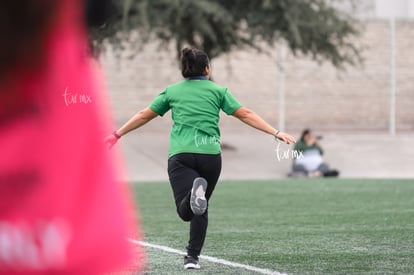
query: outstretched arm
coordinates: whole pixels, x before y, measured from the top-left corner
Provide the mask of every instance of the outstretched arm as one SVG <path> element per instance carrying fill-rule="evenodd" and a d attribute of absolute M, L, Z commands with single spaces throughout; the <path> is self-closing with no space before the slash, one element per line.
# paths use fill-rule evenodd
<path fill-rule="evenodd" d="M 123 125 L 120 129 L 116 131 L 105 139 L 105 141 L 109 146 L 110 149 L 117 141 L 120 137 L 126 134 L 131 131 L 136 129 L 142 126 L 153 119 L 159 115 L 153 111 L 149 108 L 147 107 L 137 113 Z"/>
<path fill-rule="evenodd" d="M 271 135 L 288 144 L 295 143 L 296 141 L 294 137 L 286 133 L 278 131 L 253 111 L 245 107 L 241 107 L 235 111 L 232 115 L 233 116 L 239 119 L 243 122 L 252 127 Z"/>

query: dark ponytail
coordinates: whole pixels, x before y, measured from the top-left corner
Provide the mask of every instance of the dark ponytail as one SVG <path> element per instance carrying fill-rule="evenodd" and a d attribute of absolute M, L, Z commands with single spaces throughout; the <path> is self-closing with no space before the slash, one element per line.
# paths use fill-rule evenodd
<path fill-rule="evenodd" d="M 183 77 L 187 78 L 190 77 L 203 76 L 205 71 L 205 67 L 209 66 L 209 59 L 207 55 L 204 51 L 198 49 L 184 48 L 181 52 L 181 70 Z"/>

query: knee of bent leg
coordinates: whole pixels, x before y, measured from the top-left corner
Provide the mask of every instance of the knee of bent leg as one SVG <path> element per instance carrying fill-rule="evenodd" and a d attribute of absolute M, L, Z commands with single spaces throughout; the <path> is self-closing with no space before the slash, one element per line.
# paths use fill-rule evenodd
<path fill-rule="evenodd" d="M 177 210 L 177 213 L 180 218 L 184 221 L 187 222 L 192 220 L 193 216 L 193 214 L 191 213 L 181 213 L 181 212 Z"/>

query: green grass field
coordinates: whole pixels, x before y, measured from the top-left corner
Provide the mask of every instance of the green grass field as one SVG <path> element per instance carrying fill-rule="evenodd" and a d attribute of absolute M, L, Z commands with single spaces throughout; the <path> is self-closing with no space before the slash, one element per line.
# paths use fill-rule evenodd
<path fill-rule="evenodd" d="M 203 254 L 253 266 L 294 274 L 414 274 L 414 180 L 368 180 L 318 179 L 314 180 L 244 181 L 225 181 L 218 184 L 210 202 L 209 215 L 209 227 Z M 133 187 L 138 200 L 145 241 L 177 249 L 184 250 L 188 236 L 188 224 L 181 221 L 176 214 L 170 185 L 166 183 L 136 183 Z M 183 271 L 181 256 L 151 248 L 147 249 L 151 274 L 254 274 L 247 271 L 201 260 L 202 269 L 198 271 Z"/>

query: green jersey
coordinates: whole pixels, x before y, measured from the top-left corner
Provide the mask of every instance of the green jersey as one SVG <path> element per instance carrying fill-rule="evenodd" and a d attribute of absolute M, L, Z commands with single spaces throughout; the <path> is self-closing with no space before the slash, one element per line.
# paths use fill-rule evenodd
<path fill-rule="evenodd" d="M 169 157 L 179 153 L 190 153 L 219 154 L 221 151 L 219 123 L 219 113 L 222 109 L 226 114 L 230 115 L 242 106 L 233 95 L 224 87 L 218 85 L 211 81 L 203 79 L 196 79 L 194 80 L 185 80 L 169 86 L 153 100 L 149 108 L 156 113 L 162 116 L 170 109 L 172 110 L 172 118 L 174 123 L 172 127 L 170 136 Z"/>

